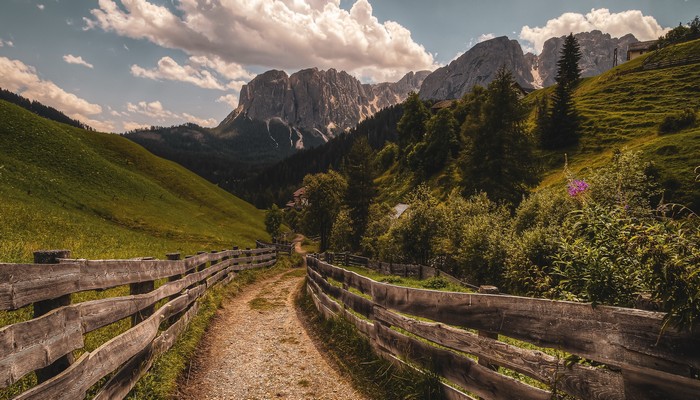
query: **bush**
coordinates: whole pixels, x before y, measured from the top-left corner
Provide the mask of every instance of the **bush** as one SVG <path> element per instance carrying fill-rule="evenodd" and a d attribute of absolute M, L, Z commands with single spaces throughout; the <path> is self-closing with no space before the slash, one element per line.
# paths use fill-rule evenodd
<path fill-rule="evenodd" d="M 674 133 L 693 126 L 695 125 L 697 120 L 696 111 L 691 109 L 685 109 L 683 111 L 668 115 L 665 117 L 659 127 L 659 134 L 665 134 Z"/>

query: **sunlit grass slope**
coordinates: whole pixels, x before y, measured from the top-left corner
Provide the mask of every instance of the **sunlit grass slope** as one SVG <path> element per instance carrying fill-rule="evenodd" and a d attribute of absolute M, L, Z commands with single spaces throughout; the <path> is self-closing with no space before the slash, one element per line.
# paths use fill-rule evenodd
<path fill-rule="evenodd" d="M 574 95 L 575 104 L 583 120 L 581 141 L 578 147 L 543 155 L 550 160 L 548 167 L 552 168 L 541 184 L 547 186 L 563 179 L 562 168 L 564 153 L 568 153 L 569 165 L 574 172 L 597 167 L 609 162 L 614 151 L 624 149 L 642 151 L 646 160 L 653 161 L 658 170 L 660 180 L 666 191 L 666 197 L 700 211 L 700 185 L 695 182 L 693 169 L 700 165 L 700 124 L 673 134 L 659 135 L 659 126 L 665 117 L 689 108 L 700 112 L 700 63 L 649 70 L 641 69 L 642 65 L 668 61 L 682 60 L 689 56 L 700 54 L 700 39 L 666 48 L 635 59 L 596 77 L 584 79 L 579 85 Z M 526 100 L 531 102 L 553 89 L 549 88 L 532 93 Z"/>
<path fill-rule="evenodd" d="M 47 120 L 9 103 L 0 100 L 0 262 L 31 261 L 31 251 L 48 248 L 71 248 L 75 257 L 88 258 L 155 256 L 162 257 L 165 252 L 180 251 L 188 254 L 198 250 L 224 249 L 234 245 L 247 246 L 253 244 L 255 238 L 266 237 L 262 211 L 226 192 L 174 163 L 158 158 L 132 142 L 117 135 L 90 132 Z"/>

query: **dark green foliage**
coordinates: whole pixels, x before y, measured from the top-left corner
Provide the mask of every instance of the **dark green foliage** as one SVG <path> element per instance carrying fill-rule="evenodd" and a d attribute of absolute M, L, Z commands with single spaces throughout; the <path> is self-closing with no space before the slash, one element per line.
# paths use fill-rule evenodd
<path fill-rule="evenodd" d="M 680 43 L 700 38 L 700 17 L 697 16 L 689 22 L 687 26 L 680 24 L 675 28 L 671 30 L 663 36 L 659 38 L 656 44 L 656 48 L 662 48 L 673 44 Z"/>
<path fill-rule="evenodd" d="M 357 225 L 355 225 L 350 212 L 347 208 L 342 208 L 338 214 L 332 226 L 330 237 L 330 248 L 337 252 L 353 251 L 353 241 Z"/>
<path fill-rule="evenodd" d="M 306 175 L 327 171 L 332 168 L 338 170 L 342 167 L 342 162 L 349 152 L 356 140 L 360 137 L 366 137 L 369 144 L 373 150 L 381 150 L 387 142 L 396 142 L 398 138 L 397 124 L 403 113 L 403 108 L 401 104 L 381 110 L 371 117 L 363 121 L 347 134 L 342 134 L 319 147 L 302 150 L 256 174 L 251 178 L 239 184 L 234 192 L 259 207 L 267 207 L 270 203 L 283 204 L 289 201 L 293 192 L 300 187 L 303 179 Z"/>
<path fill-rule="evenodd" d="M 581 70 L 579 66 L 579 62 L 582 56 L 579 45 L 576 39 L 571 32 L 565 39 L 560 58 L 557 63 L 557 74 L 556 81 L 558 85 L 562 85 L 569 88 L 575 85 L 580 78 Z"/>
<path fill-rule="evenodd" d="M 306 189 L 306 194 L 309 204 L 304 210 L 303 217 L 303 223 L 304 229 L 308 234 L 320 234 L 320 251 L 322 252 L 329 248 L 331 230 L 334 223 L 343 203 L 343 197 L 347 189 L 347 183 L 344 177 L 332 170 L 327 173 L 321 173 L 313 175 L 307 175 L 304 179 L 303 185 Z"/>
<path fill-rule="evenodd" d="M 399 146 L 402 151 L 407 151 L 406 149 L 409 145 L 414 144 L 422 140 L 426 130 L 426 123 L 430 117 L 430 113 L 425 104 L 421 101 L 416 92 L 410 92 L 407 99 L 403 104 L 404 110 L 403 115 L 398 123 L 397 128 L 399 135 Z"/>
<path fill-rule="evenodd" d="M 695 125 L 697 118 L 696 111 L 692 109 L 685 109 L 685 110 L 665 116 L 659 127 L 659 133 L 662 134 L 674 133 Z"/>
<path fill-rule="evenodd" d="M 573 101 L 573 91 L 580 78 L 581 71 L 578 64 L 581 57 L 580 47 L 574 36 L 570 34 L 565 40 L 559 61 L 556 80 L 557 84 L 552 99 L 551 115 L 548 122 L 542 123 L 538 120 L 538 127 L 540 131 L 540 142 L 542 147 L 546 149 L 559 149 L 577 144 L 579 137 L 579 116 Z"/>
<path fill-rule="evenodd" d="M 371 203 L 376 194 L 376 190 L 374 182 L 374 158 L 372 150 L 366 138 L 361 137 L 356 140 L 344 162 L 344 171 L 347 182 L 347 191 L 345 194 L 345 203 L 349 210 L 349 217 L 352 222 L 353 232 L 349 246 L 352 248 L 359 248 L 360 240 L 366 228 L 369 209 Z"/>
<path fill-rule="evenodd" d="M 266 212 L 265 217 L 265 224 L 266 230 L 274 240 L 279 237 L 281 225 L 283 220 L 283 213 L 276 204 L 273 204 L 270 209 Z"/>
<path fill-rule="evenodd" d="M 519 99 L 512 74 L 503 67 L 497 72 L 496 79 L 489 84 L 480 112 L 472 112 L 462 126 L 462 131 L 464 146 L 462 156 L 462 175 L 464 192 L 470 194 L 482 191 L 486 192 L 490 199 L 515 204 L 519 203 L 522 197 L 536 180 L 532 164 L 531 143 L 523 127 L 526 111 Z"/>
<path fill-rule="evenodd" d="M 442 169 L 450 157 L 456 156 L 459 149 L 459 142 L 457 138 L 457 120 L 454 118 L 453 113 L 449 108 L 442 109 L 427 122 L 427 132 L 425 136 L 425 151 L 423 157 L 423 164 L 425 172 L 429 175 L 434 173 Z"/>

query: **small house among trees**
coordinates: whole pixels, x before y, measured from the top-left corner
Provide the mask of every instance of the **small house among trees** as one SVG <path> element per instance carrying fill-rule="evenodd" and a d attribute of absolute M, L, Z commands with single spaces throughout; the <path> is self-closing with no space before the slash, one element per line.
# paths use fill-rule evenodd
<path fill-rule="evenodd" d="M 305 187 L 298 188 L 293 194 L 293 200 L 287 203 L 286 206 L 289 209 L 293 209 L 300 210 L 309 203 L 306 196 L 306 191 Z"/>
<path fill-rule="evenodd" d="M 648 41 L 645 41 L 633 43 L 629 45 L 627 52 L 627 61 L 629 61 L 651 51 L 656 48 L 657 40 L 652 40 Z"/>

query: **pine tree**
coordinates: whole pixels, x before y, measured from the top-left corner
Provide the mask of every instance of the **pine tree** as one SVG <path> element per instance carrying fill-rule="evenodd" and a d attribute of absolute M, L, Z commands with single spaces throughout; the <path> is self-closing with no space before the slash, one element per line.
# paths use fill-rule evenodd
<path fill-rule="evenodd" d="M 367 225 L 367 221 L 370 205 L 376 194 L 376 190 L 373 179 L 374 179 L 373 152 L 366 139 L 363 135 L 356 140 L 345 160 L 344 169 L 347 181 L 347 191 L 345 195 L 345 202 L 349 209 L 349 217 L 354 223 L 351 247 L 355 249 L 359 247 L 361 237 L 363 236 Z"/>
<path fill-rule="evenodd" d="M 416 92 L 410 92 L 403 106 L 403 115 L 398 123 L 397 128 L 399 135 L 400 154 L 404 154 L 408 152 L 407 147 L 421 141 L 425 132 L 426 124 L 430 116 L 430 112 L 421 100 Z"/>
<path fill-rule="evenodd" d="M 516 88 L 516 84 L 511 72 L 502 67 L 498 70 L 495 80 L 490 83 L 486 92 L 486 100 L 483 105 L 480 115 L 476 115 L 474 120 L 468 117 L 463 126 L 463 134 L 466 142 L 462 158 L 464 188 L 467 195 L 480 191 L 485 191 L 490 199 L 497 201 L 505 201 L 515 205 L 520 201 L 530 185 L 535 182 L 532 165 L 531 145 L 523 127 L 526 111 L 520 101 Z"/>
<path fill-rule="evenodd" d="M 425 138 L 426 144 L 424 166 L 425 172 L 429 175 L 442 169 L 451 155 L 455 155 L 459 146 L 456 133 L 457 127 L 457 123 L 452 111 L 448 108 L 443 108 L 427 122 L 427 132 Z"/>
<path fill-rule="evenodd" d="M 557 64 L 558 68 L 556 80 L 557 84 L 552 99 L 552 107 L 549 121 L 541 132 L 540 139 L 542 147 L 548 149 L 557 149 L 577 144 L 579 135 L 579 117 L 572 98 L 573 91 L 580 78 L 581 71 L 578 64 L 581 57 L 581 52 L 577 41 L 571 33 L 566 37 L 560 58 Z"/>

